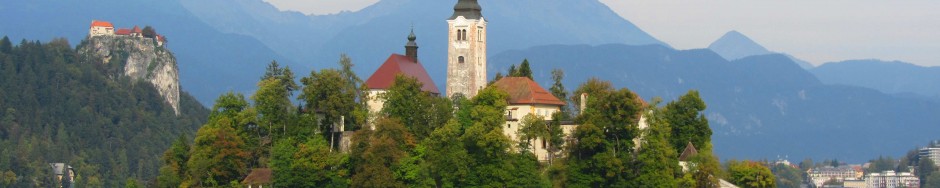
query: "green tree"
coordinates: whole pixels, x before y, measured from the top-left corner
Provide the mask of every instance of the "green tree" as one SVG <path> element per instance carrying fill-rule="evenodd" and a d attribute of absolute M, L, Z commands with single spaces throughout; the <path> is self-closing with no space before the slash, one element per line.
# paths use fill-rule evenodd
<path fill-rule="evenodd" d="M 776 185 L 781 188 L 799 188 L 803 181 L 803 171 L 798 168 L 794 168 L 788 165 L 782 164 L 775 164 L 771 170 L 776 178 Z"/>
<path fill-rule="evenodd" d="M 2 185 L 6 187 L 13 185 L 16 181 L 17 183 L 17 175 L 13 172 L 9 170 L 8 170 L 0 174 L 0 185 Z"/>
<path fill-rule="evenodd" d="M 665 118 L 665 114 L 661 108 L 658 108 L 653 105 L 652 111 L 647 119 L 649 126 L 644 132 L 638 152 L 637 163 L 635 167 L 638 176 L 635 180 L 637 187 L 677 187 L 679 182 L 675 179 L 682 169 L 678 166 L 678 155 L 675 149 L 672 148 L 668 138 L 671 134 L 670 126 Z"/>
<path fill-rule="evenodd" d="M 631 186 L 631 181 L 636 175 L 629 166 L 634 160 L 633 140 L 639 133 L 637 125 L 640 115 L 645 107 L 641 99 L 628 89 L 615 90 L 609 82 L 593 78 L 581 85 L 575 92 L 575 96 L 579 96 L 583 93 L 590 94 L 586 102 L 588 107 L 575 119 L 581 124 L 576 129 L 574 134 L 575 144 L 571 148 L 567 174 L 569 186 L 606 187 L 618 187 Z M 576 103 L 581 101 L 577 98 Z"/>
<path fill-rule="evenodd" d="M 926 180 L 922 185 L 921 187 L 936 187 L 940 186 L 940 173 L 934 173 L 932 174 L 926 178 Z"/>
<path fill-rule="evenodd" d="M 436 128 L 442 126 L 442 124 L 438 125 L 432 124 L 432 115 L 434 108 L 432 108 L 433 102 L 433 98 L 430 93 L 421 90 L 423 84 L 413 77 L 401 75 L 397 75 L 393 84 L 383 96 L 385 100 L 384 106 L 382 112 L 392 118 L 398 119 L 408 128 L 411 133 L 414 133 L 418 140 L 425 138 Z"/>
<path fill-rule="evenodd" d="M 223 185 L 231 181 L 237 181 L 247 173 L 248 165 L 250 161 L 250 154 L 245 148 L 245 144 L 242 138 L 236 134 L 234 129 L 225 125 L 231 120 L 226 118 L 211 121 L 197 132 L 189 161 L 187 162 L 188 178 L 184 185 L 194 186 L 209 187 Z"/>
<path fill-rule="evenodd" d="M 157 34 L 157 33 L 154 28 L 148 25 L 149 26 L 145 26 L 142 30 L 142 35 L 147 38 L 155 38 Z"/>
<path fill-rule="evenodd" d="M 272 152 L 271 167 L 274 174 L 273 185 L 279 187 L 346 187 L 349 183 L 347 178 L 349 173 L 346 166 L 348 162 L 347 156 L 336 152 L 331 152 L 328 143 L 322 138 L 315 136 L 306 139 L 306 142 L 299 143 L 292 138 L 283 139 L 278 141 L 275 145 Z"/>
<path fill-rule="evenodd" d="M 515 64 L 513 64 L 509 67 L 507 76 L 510 77 L 517 77 L 515 76 L 519 75 L 519 70 L 517 69 Z"/>
<path fill-rule="evenodd" d="M 508 94 L 494 87 L 487 87 L 482 90 L 467 104 L 462 104 L 457 118 L 467 118 L 458 122 L 467 122 L 464 133 L 459 139 L 469 155 L 469 174 L 465 177 L 467 184 L 458 186 L 509 187 L 518 187 L 538 185 L 547 185 L 547 181 L 539 178 L 538 163 L 532 154 L 508 152 L 511 146 L 511 140 L 503 134 L 502 128 L 505 123 L 504 111 L 508 105 L 507 100 Z"/>
<path fill-rule="evenodd" d="M 414 149 L 416 142 L 414 138 L 402 124 L 395 119 L 380 118 L 375 121 L 376 129 L 374 132 L 367 129 L 360 130 L 357 136 L 361 136 L 354 139 L 353 146 L 365 146 L 361 149 L 353 150 L 352 155 L 356 158 L 355 163 L 355 170 L 352 177 L 352 187 L 405 187 L 404 178 L 394 173 L 401 168 L 401 160 L 407 158 L 410 150 Z"/>
<path fill-rule="evenodd" d="M 347 119 L 347 123 L 353 112 L 357 107 L 355 96 L 356 91 L 352 91 L 345 87 L 344 80 L 340 72 L 333 69 L 323 69 L 318 73 L 314 72 L 308 77 L 302 78 L 303 88 L 303 93 L 298 97 L 305 102 L 305 108 L 308 113 L 312 114 L 321 113 L 322 117 L 319 123 L 319 129 L 321 133 L 327 134 L 331 131 L 331 127 L 334 123 L 339 124 L 341 119 Z"/>
<path fill-rule="evenodd" d="M 553 96 L 563 101 L 566 105 L 561 108 L 562 114 L 561 118 L 565 120 L 569 119 L 569 114 L 568 105 L 568 92 L 564 86 L 562 82 L 565 76 L 563 70 L 559 69 L 552 69 L 552 76 L 553 84 L 549 89 Z"/>
<path fill-rule="evenodd" d="M 665 107 L 666 118 L 672 127 L 671 145 L 678 151 L 684 149 L 687 143 L 691 141 L 693 145 L 701 147 L 706 143 L 710 143 L 712 132 L 703 113 L 706 107 L 705 103 L 700 97 L 698 91 L 691 90 L 686 95 L 680 96 L 678 100 L 669 102 Z"/>
<path fill-rule="evenodd" d="M 442 127 L 433 131 L 431 135 L 421 143 L 427 147 L 426 161 L 429 174 L 435 183 L 436 187 L 459 187 L 462 185 L 467 185 L 466 178 L 470 173 L 469 164 L 470 158 L 466 150 L 461 143 L 460 138 L 462 134 L 461 125 L 455 120 L 450 120 Z"/>
<path fill-rule="evenodd" d="M 127 179 L 124 187 L 127 188 L 139 188 L 144 187 L 139 184 L 137 180 L 130 178 L 128 179 Z"/>
<path fill-rule="evenodd" d="M 544 117 L 538 115 L 530 114 L 526 114 L 522 119 L 518 132 L 519 141 L 518 146 L 519 151 L 529 152 L 533 152 L 535 149 L 532 140 L 539 139 L 548 139 L 549 135 L 548 124 Z"/>
<path fill-rule="evenodd" d="M 518 77 L 528 77 L 529 79 L 533 79 L 533 73 L 530 67 L 529 62 L 527 59 L 524 59 L 522 63 L 520 65 L 517 74 L 511 76 Z"/>
<path fill-rule="evenodd" d="M 916 173 L 919 177 L 921 181 L 921 184 L 927 184 L 930 176 L 934 174 L 940 174 L 940 173 L 936 173 L 937 171 L 937 167 L 936 165 L 930 158 L 926 157 L 921 157 L 918 161 Z M 936 185 L 940 185 L 940 184 L 936 184 Z M 928 186 L 923 186 L 926 187 Z"/>
<path fill-rule="evenodd" d="M 279 63 L 276 61 L 272 60 L 267 66 L 265 70 L 265 72 L 261 78 L 261 80 L 265 80 L 273 78 L 277 78 L 281 77 L 284 73 L 284 69 L 280 67 Z"/>
<path fill-rule="evenodd" d="M 291 103 L 289 96 L 289 91 L 284 89 L 285 87 L 285 83 L 278 79 L 266 79 L 259 82 L 257 92 L 251 97 L 255 103 L 255 107 L 261 115 L 261 121 L 264 126 L 268 128 L 268 132 L 273 133 L 276 129 L 280 129 L 281 134 L 286 134 L 286 129 L 287 123 L 291 118 L 292 120 L 294 113 L 291 112 L 295 109 Z"/>
<path fill-rule="evenodd" d="M 1 39 L 0 40 L 0 53 L 8 53 L 12 52 L 13 47 L 11 42 L 9 38 L 6 36 L 5 36 Z"/>
<path fill-rule="evenodd" d="M 157 187 L 163 187 L 167 188 L 174 187 L 179 187 L 185 177 L 187 171 L 186 164 L 189 159 L 189 152 L 191 148 L 185 136 L 181 135 L 178 138 L 164 154 L 162 158 L 163 165 L 159 170 L 159 174 L 157 178 Z"/>
<path fill-rule="evenodd" d="M 727 170 L 729 174 L 729 181 L 733 184 L 748 188 L 757 188 L 776 187 L 775 179 L 773 173 L 765 166 L 757 162 L 749 161 L 742 161 L 730 160 L 728 164 Z"/>

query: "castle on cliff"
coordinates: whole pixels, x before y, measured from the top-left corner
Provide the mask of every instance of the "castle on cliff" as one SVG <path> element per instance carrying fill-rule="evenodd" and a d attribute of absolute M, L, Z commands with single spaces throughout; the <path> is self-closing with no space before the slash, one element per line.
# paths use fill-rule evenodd
<path fill-rule="evenodd" d="M 127 37 L 148 38 L 152 38 L 156 42 L 157 46 L 162 46 L 166 42 L 166 38 L 162 35 L 154 33 L 154 36 L 145 36 L 143 31 L 140 27 L 135 25 L 132 29 L 124 28 L 115 29 L 114 25 L 112 23 L 105 21 L 93 20 L 89 29 L 89 37 L 102 36 L 120 36 Z"/>

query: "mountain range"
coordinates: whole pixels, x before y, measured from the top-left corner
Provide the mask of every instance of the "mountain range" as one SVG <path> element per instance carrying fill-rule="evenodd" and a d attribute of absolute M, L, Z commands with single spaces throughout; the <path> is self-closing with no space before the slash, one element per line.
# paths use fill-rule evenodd
<path fill-rule="evenodd" d="M 707 48 L 715 52 L 727 60 L 735 60 L 750 56 L 763 55 L 777 53 L 768 50 L 764 47 L 738 31 L 729 31 L 717 40 L 710 44 Z M 795 62 L 801 67 L 805 69 L 809 69 L 813 68 L 813 65 L 806 61 L 801 60 L 788 54 L 781 53 Z"/>
<path fill-rule="evenodd" d="M 784 55 L 774 54 L 751 56 L 729 62 L 711 50 L 701 49 L 679 51 L 656 45 L 637 46 L 618 44 L 596 46 L 586 45 L 552 45 L 509 51 L 490 57 L 490 72 L 503 71 L 527 58 L 532 65 L 534 79 L 542 85 L 551 85 L 551 69 L 563 69 L 566 74 L 564 84 L 572 90 L 589 78 L 595 77 L 612 82 L 615 86 L 629 88 L 649 101 L 655 96 L 670 102 L 690 89 L 698 90 L 708 106 L 705 114 L 709 119 L 713 133 L 713 143 L 717 154 L 724 159 L 758 159 L 778 156 L 811 157 L 815 159 L 830 159 L 837 158 L 841 161 L 861 162 L 874 156 L 906 153 L 904 146 L 915 146 L 936 138 L 933 133 L 940 130 L 936 125 L 940 122 L 940 105 L 932 101 L 914 98 L 897 97 L 872 89 L 854 86 L 825 84 Z"/>
<path fill-rule="evenodd" d="M 546 86 L 552 68 L 564 69 L 567 75 L 565 83 L 570 90 L 591 77 L 598 77 L 635 91 L 645 98 L 658 97 L 671 100 L 691 89 L 699 89 L 710 108 L 706 112 L 714 130 L 715 149 L 722 158 L 767 158 L 779 155 L 804 156 L 820 159 L 835 158 L 858 162 L 879 155 L 900 154 L 902 149 L 934 139 L 939 117 L 933 117 L 940 109 L 931 97 L 939 93 L 927 87 L 931 79 L 920 79 L 933 74 L 923 67 L 871 74 L 859 63 L 841 63 L 825 64 L 817 68 L 792 56 L 772 52 L 739 32 L 731 31 L 705 49 L 675 50 L 618 15 L 597 0 L 516 0 L 512 1 L 481 1 L 484 16 L 488 21 L 488 40 L 489 68 L 491 75 L 527 58 L 531 61 L 536 80 Z M 0 7 L 0 34 L 13 38 L 48 39 L 66 36 L 74 45 L 86 36 L 89 23 L 94 19 L 110 21 L 119 27 L 151 25 L 168 38 L 168 46 L 179 61 L 181 87 L 209 107 L 221 93 L 231 91 L 242 92 L 250 95 L 266 64 L 273 60 L 290 67 L 301 76 L 312 70 L 335 67 L 341 53 L 351 56 L 360 78 L 367 78 L 390 53 L 403 53 L 407 35 L 413 28 L 420 46 L 419 57 L 432 78 L 443 88 L 446 69 L 446 19 L 451 15 L 455 1 L 425 0 L 384 0 L 358 11 L 327 15 L 310 15 L 280 10 L 261 0 L 181 0 L 159 1 L 131 0 L 102 0 L 93 2 L 40 0 L 4 2 Z M 918 73 L 907 80 L 897 76 L 914 70 Z M 864 75 L 884 82 L 865 82 Z M 904 64 L 888 63 L 896 67 Z"/>

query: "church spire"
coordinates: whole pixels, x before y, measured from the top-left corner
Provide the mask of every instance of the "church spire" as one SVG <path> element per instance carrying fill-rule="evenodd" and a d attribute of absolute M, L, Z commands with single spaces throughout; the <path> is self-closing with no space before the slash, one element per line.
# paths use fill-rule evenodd
<path fill-rule="evenodd" d="M 412 26 L 411 32 L 408 37 L 409 42 L 405 45 L 406 51 L 406 56 L 411 58 L 415 60 L 416 64 L 418 60 L 417 56 L 417 52 L 418 46 L 416 42 L 415 43 L 416 37 L 414 33 L 414 27 Z"/>
<path fill-rule="evenodd" d="M 459 16 L 463 16 L 466 19 L 479 19 L 483 17 L 481 12 L 483 8 L 479 5 L 477 0 L 458 0 L 458 1 L 454 8 L 454 13 L 449 20 L 455 19 Z"/>

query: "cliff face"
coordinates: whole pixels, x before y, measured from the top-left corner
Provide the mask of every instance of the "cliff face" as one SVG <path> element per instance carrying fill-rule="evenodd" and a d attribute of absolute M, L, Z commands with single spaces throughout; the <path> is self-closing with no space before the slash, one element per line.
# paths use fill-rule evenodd
<path fill-rule="evenodd" d="M 179 73 L 176 59 L 171 52 L 162 46 L 157 46 L 153 39 L 125 36 L 96 36 L 89 38 L 80 45 L 77 50 L 80 53 L 96 59 L 103 63 L 111 65 L 119 70 L 124 69 L 122 74 L 136 80 L 144 80 L 152 84 L 156 88 L 167 103 L 171 105 L 177 115 L 179 115 L 179 102 L 180 98 L 179 79 Z"/>

